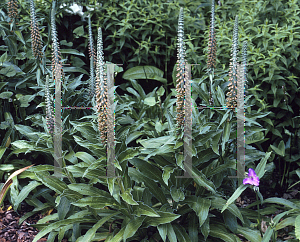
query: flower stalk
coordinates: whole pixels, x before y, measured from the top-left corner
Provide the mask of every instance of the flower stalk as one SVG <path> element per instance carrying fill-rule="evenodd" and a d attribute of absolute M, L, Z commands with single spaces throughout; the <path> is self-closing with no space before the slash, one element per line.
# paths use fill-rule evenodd
<path fill-rule="evenodd" d="M 47 127 L 49 131 L 50 134 L 53 134 L 54 130 L 54 112 L 51 98 L 50 94 L 49 85 L 49 75 L 46 76 L 45 91 L 46 113 L 46 117 Z"/>
<path fill-rule="evenodd" d="M 100 27 L 99 27 L 98 31 L 97 50 L 97 59 L 96 80 L 96 97 L 98 117 L 98 128 L 101 133 L 101 137 L 102 143 L 106 145 L 107 143 L 107 130 L 108 112 L 107 108 L 108 102 L 107 83 L 106 72 L 105 74 L 106 67 L 104 62 L 103 51 L 102 31 Z"/>
<path fill-rule="evenodd" d="M 214 74 L 214 70 L 216 63 L 216 51 L 217 47 L 216 44 L 215 25 L 215 4 L 214 0 L 212 0 L 211 11 L 211 21 L 209 35 L 208 47 L 208 51 L 207 70 L 209 75 L 210 81 L 209 100 L 209 105 L 213 107 L 214 103 L 212 95 L 212 85 Z"/>
<path fill-rule="evenodd" d="M 53 40 L 52 47 L 52 69 L 53 79 L 56 80 L 56 77 L 64 77 L 64 74 L 62 68 L 60 48 L 59 46 L 56 28 L 55 17 L 55 1 L 52 2 L 51 19 L 51 28 L 52 42 Z M 56 81 L 61 81 L 60 79 Z"/>
<path fill-rule="evenodd" d="M 238 43 L 238 16 L 236 16 L 235 21 L 233 33 L 233 38 L 232 43 L 233 41 L 232 47 L 232 51 L 231 56 L 232 56 L 230 64 L 229 75 L 229 90 L 230 90 L 227 94 L 227 106 L 230 107 L 236 107 L 237 105 L 237 81 L 238 77 L 237 72 L 237 63 Z"/>
<path fill-rule="evenodd" d="M 9 0 L 7 3 L 8 13 L 9 18 L 10 16 L 10 22 L 9 22 L 10 24 L 17 18 L 18 14 L 18 1 L 16 0 Z"/>
<path fill-rule="evenodd" d="M 95 95 L 95 83 L 94 68 L 96 68 L 97 64 L 97 60 L 94 46 L 92 33 L 91 22 L 91 17 L 89 14 L 88 18 L 89 32 L 89 47 L 90 65 L 90 79 L 89 92 L 89 96 L 92 97 Z"/>
<path fill-rule="evenodd" d="M 35 11 L 34 2 L 33 0 L 30 0 L 30 5 L 31 23 L 31 38 L 32 40 L 31 44 L 34 57 L 38 59 L 42 62 L 43 53 L 42 50 L 42 45 L 41 36 L 40 34 L 38 22 L 37 23 Z"/>
<path fill-rule="evenodd" d="M 177 63 L 177 70 L 178 72 L 176 76 L 178 78 L 176 81 L 177 103 L 176 101 L 177 111 L 177 115 L 176 119 L 177 123 L 177 128 L 178 130 L 184 127 L 184 118 L 185 114 L 184 109 L 185 87 L 185 83 L 188 74 L 185 68 L 186 61 L 185 60 L 185 54 L 184 33 L 184 19 L 183 8 L 180 8 L 179 18 L 178 23 L 178 41 L 177 46 L 178 44 Z"/>

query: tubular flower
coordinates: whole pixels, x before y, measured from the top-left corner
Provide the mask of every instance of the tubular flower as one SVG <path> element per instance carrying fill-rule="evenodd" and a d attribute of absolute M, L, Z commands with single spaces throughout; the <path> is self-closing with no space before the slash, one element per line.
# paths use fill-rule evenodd
<path fill-rule="evenodd" d="M 252 168 L 249 168 L 248 172 L 249 171 L 247 175 L 249 176 L 243 180 L 243 184 L 245 185 L 247 184 L 257 186 L 259 186 L 259 178 L 256 174 L 254 170 Z"/>

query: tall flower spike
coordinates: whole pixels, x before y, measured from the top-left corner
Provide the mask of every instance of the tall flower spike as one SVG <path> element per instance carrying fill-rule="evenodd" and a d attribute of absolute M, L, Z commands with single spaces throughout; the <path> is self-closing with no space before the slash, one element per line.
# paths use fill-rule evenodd
<path fill-rule="evenodd" d="M 98 128 L 101 133 L 101 139 L 103 144 L 107 144 L 107 109 L 108 101 L 107 84 L 107 80 L 105 70 L 106 69 L 104 61 L 103 52 L 102 32 L 100 26 L 98 29 L 97 51 L 97 59 L 96 80 L 96 100 L 97 104 L 98 120 Z"/>
<path fill-rule="evenodd" d="M 176 119 L 177 123 L 177 127 L 178 129 L 184 126 L 184 116 L 185 114 L 184 109 L 185 87 L 185 81 L 187 77 L 187 73 L 185 69 L 185 54 L 184 33 L 184 21 L 183 8 L 180 8 L 180 10 L 178 22 L 178 41 L 177 46 L 178 44 L 177 65 L 177 70 L 178 72 L 176 76 L 178 79 L 176 80 L 177 102 L 176 101 L 177 109 L 177 117 Z"/>
<path fill-rule="evenodd" d="M 91 23 L 91 19 L 89 14 L 88 18 L 89 30 L 89 46 L 90 64 L 90 81 L 89 92 L 89 96 L 92 97 L 95 95 L 95 84 L 94 71 L 94 67 L 96 67 L 97 60 L 94 47 L 92 32 Z"/>
<path fill-rule="evenodd" d="M 229 85 L 228 85 L 230 90 L 227 94 L 227 106 L 236 107 L 237 103 L 236 104 L 237 94 L 237 63 L 238 43 L 238 16 L 236 16 L 235 21 L 233 33 L 233 37 L 232 52 L 231 56 L 232 56 L 230 64 L 229 75 Z"/>
<path fill-rule="evenodd" d="M 244 70 L 244 79 L 245 87 L 247 90 L 247 83 L 246 85 L 247 77 L 247 41 L 245 41 L 243 42 L 242 53 L 242 58 L 243 62 L 242 62 Z"/>
<path fill-rule="evenodd" d="M 51 97 L 49 87 L 49 75 L 47 75 L 46 78 L 45 88 L 45 92 L 46 110 L 46 120 L 48 129 L 50 133 L 53 133 L 54 131 L 54 112 Z"/>
<path fill-rule="evenodd" d="M 64 74 L 62 69 L 61 56 L 58 40 L 56 28 L 55 17 L 55 1 L 52 2 L 51 21 L 51 27 L 52 43 L 52 71 L 53 77 L 55 77 L 55 73 L 61 72 L 61 77 L 64 77 Z"/>
<path fill-rule="evenodd" d="M 32 39 L 31 43 L 33 54 L 35 58 L 40 59 L 41 62 L 42 60 L 43 55 L 42 51 L 42 47 L 41 34 L 40 36 L 38 21 L 37 23 L 35 12 L 34 1 L 32 0 L 30 0 L 30 4 L 31 22 L 31 39 Z"/>
<path fill-rule="evenodd" d="M 10 23 L 14 22 L 12 21 L 15 20 L 18 15 L 18 1 L 16 0 L 8 0 L 7 4 L 8 10 L 8 15 L 10 18 Z"/>
<path fill-rule="evenodd" d="M 215 26 L 215 4 L 214 0 L 212 0 L 211 11 L 211 23 L 209 32 L 208 51 L 207 69 L 210 77 L 210 82 L 209 101 L 211 106 L 214 104 L 213 99 L 211 94 L 212 84 L 212 78 L 214 70 L 216 63 L 216 51 L 217 47 L 216 45 Z"/>

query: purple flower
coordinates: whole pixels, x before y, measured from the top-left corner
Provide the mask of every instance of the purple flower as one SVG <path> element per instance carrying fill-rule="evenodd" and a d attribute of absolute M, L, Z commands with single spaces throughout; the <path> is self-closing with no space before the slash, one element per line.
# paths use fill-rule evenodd
<path fill-rule="evenodd" d="M 248 184 L 256 186 L 259 186 L 259 178 L 256 174 L 254 170 L 251 168 L 249 168 L 249 170 L 248 177 L 243 180 L 243 184 L 245 185 Z"/>

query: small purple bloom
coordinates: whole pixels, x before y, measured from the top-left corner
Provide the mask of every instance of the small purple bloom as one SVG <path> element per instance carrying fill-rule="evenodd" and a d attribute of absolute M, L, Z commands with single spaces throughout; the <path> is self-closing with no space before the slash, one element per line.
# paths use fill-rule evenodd
<path fill-rule="evenodd" d="M 248 177 L 243 180 L 243 184 L 245 185 L 248 184 L 256 186 L 259 186 L 259 179 L 255 172 L 252 168 L 249 168 L 249 170 Z"/>

